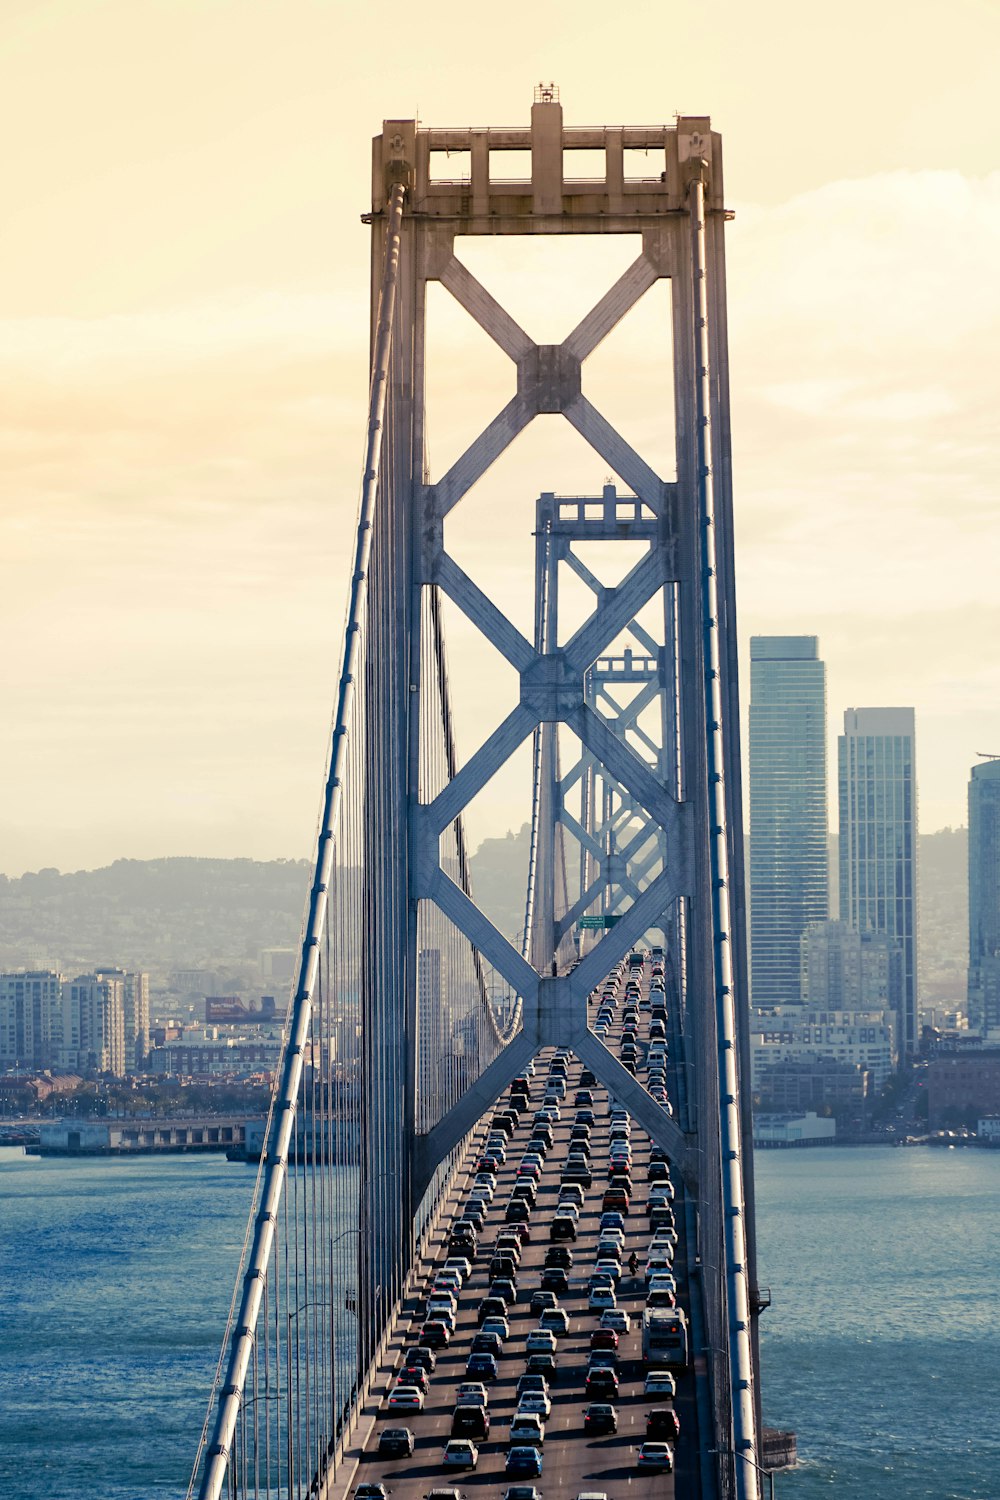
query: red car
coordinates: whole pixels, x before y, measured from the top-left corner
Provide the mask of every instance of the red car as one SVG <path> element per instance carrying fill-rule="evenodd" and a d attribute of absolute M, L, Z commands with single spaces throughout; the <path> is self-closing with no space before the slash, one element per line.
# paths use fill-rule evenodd
<path fill-rule="evenodd" d="M 617 1351 L 619 1344 L 619 1335 L 613 1328 L 599 1328 L 590 1335 L 590 1350 L 612 1350 Z"/>

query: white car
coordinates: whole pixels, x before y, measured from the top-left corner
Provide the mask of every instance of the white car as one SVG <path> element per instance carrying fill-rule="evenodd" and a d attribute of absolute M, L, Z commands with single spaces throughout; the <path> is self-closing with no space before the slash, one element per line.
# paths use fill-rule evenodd
<path fill-rule="evenodd" d="M 463 1382 L 457 1387 L 456 1404 L 461 1405 L 479 1405 L 488 1408 L 488 1393 L 486 1385 L 480 1382 Z"/>
<path fill-rule="evenodd" d="M 589 1297 L 589 1306 L 591 1310 L 616 1310 L 617 1302 L 616 1295 L 613 1288 L 602 1285 L 594 1288 Z"/>
<path fill-rule="evenodd" d="M 613 1307 L 602 1313 L 599 1326 L 612 1329 L 621 1335 L 630 1333 L 630 1319 L 628 1313 L 621 1309 Z"/>
<path fill-rule="evenodd" d="M 572 1218 L 575 1224 L 579 1219 L 580 1213 L 579 1207 L 573 1199 L 567 1198 L 566 1199 L 560 1198 L 557 1205 L 555 1216 Z"/>
<path fill-rule="evenodd" d="M 476 1469 L 479 1453 L 475 1444 L 466 1439 L 450 1439 L 446 1445 L 443 1457 L 443 1463 L 448 1466 Z"/>
<path fill-rule="evenodd" d="M 474 1194 L 483 1196 L 491 1203 L 495 1193 L 495 1183 L 491 1174 L 481 1173 L 475 1177 L 472 1190 Z"/>
<path fill-rule="evenodd" d="M 676 1393 L 676 1383 L 674 1378 L 668 1371 L 652 1371 L 646 1377 L 644 1387 L 644 1396 L 673 1399 Z"/>
<path fill-rule="evenodd" d="M 525 1348 L 527 1353 L 546 1352 L 554 1352 L 556 1348 L 556 1337 L 553 1331 L 541 1328 L 536 1328 L 529 1331 L 526 1337 Z"/>
<path fill-rule="evenodd" d="M 461 1278 L 463 1286 L 465 1281 L 471 1275 L 472 1267 L 471 1261 L 466 1257 L 462 1256 L 447 1258 L 444 1264 L 444 1270 L 453 1270 L 457 1272 Z"/>
<path fill-rule="evenodd" d="M 548 1396 L 540 1392 L 526 1392 L 521 1396 L 515 1416 L 519 1414 L 532 1414 L 541 1416 L 546 1421 L 551 1413 L 551 1402 Z"/>

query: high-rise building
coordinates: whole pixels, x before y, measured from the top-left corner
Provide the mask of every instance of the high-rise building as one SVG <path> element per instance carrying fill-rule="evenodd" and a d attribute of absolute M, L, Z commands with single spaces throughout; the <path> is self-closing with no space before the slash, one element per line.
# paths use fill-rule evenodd
<path fill-rule="evenodd" d="M 0 973 L 0 1070 L 15 1067 L 28 1070 L 42 1070 L 58 1065 L 62 1034 L 62 980 L 60 974 L 50 971 Z"/>
<path fill-rule="evenodd" d="M 919 1037 L 917 1020 L 916 903 L 917 807 L 915 772 L 915 725 L 913 708 L 866 708 L 845 710 L 844 733 L 838 740 L 840 917 L 861 933 L 880 933 L 899 944 L 902 971 L 896 1030 L 901 1061 L 916 1055 Z"/>
<path fill-rule="evenodd" d="M 79 976 L 63 985 L 64 1025 L 64 1065 L 81 1073 L 95 1072 L 123 1076 L 125 1072 L 124 974 L 121 970 Z"/>
<path fill-rule="evenodd" d="M 836 1011 L 899 1011 L 903 1002 L 902 949 L 897 940 L 876 932 L 861 932 L 840 920 L 809 925 L 803 936 L 801 946 L 801 979 L 803 1003 L 811 1010 Z"/>
<path fill-rule="evenodd" d="M 826 665 L 819 657 L 816 636 L 759 636 L 751 638 L 751 698 L 749 714 L 749 794 L 750 812 L 749 879 L 751 954 L 751 994 L 755 1005 L 788 1004 L 800 1000 L 800 939 L 807 926 L 828 917 L 826 737 Z"/>
<path fill-rule="evenodd" d="M 969 936 L 968 1006 L 971 1027 L 982 1033 L 1000 1026 L 1000 758 L 994 758 L 972 768 L 969 786 Z"/>

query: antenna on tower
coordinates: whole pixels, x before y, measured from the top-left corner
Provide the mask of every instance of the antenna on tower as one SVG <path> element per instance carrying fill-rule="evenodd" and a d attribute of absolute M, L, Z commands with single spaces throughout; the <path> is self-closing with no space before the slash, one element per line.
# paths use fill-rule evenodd
<path fill-rule="evenodd" d="M 980 752 L 975 752 L 978 758 L 989 760 L 1000 760 L 1000 753 Z"/>

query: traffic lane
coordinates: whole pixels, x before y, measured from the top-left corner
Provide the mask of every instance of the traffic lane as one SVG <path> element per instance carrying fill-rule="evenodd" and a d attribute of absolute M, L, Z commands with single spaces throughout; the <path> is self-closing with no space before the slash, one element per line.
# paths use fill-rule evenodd
<path fill-rule="evenodd" d="M 409 1425 L 417 1442 L 411 1459 L 388 1460 L 368 1453 L 365 1478 L 383 1477 L 403 1500 L 417 1500 L 428 1488 L 451 1482 L 466 1490 L 506 1484 L 507 1429 L 515 1406 L 515 1381 L 524 1368 L 524 1335 L 538 1321 L 526 1303 L 542 1269 L 548 1242 L 547 1225 L 558 1194 L 560 1169 L 568 1148 L 570 1125 L 566 1117 L 555 1126 L 553 1147 L 546 1160 L 536 1206 L 531 1215 L 532 1239 L 525 1246 L 519 1274 L 519 1300 L 511 1307 L 511 1334 L 500 1358 L 500 1377 L 490 1391 L 491 1434 L 479 1447 L 479 1467 L 474 1471 L 446 1467 L 440 1459 L 450 1434 L 455 1388 L 464 1375 L 466 1354 L 478 1324 L 476 1309 L 487 1288 L 489 1248 L 503 1222 L 506 1200 L 532 1127 L 529 1110 L 517 1125 L 479 1243 L 483 1247 L 461 1295 L 457 1332 L 448 1350 L 441 1352 L 423 1413 L 386 1413 L 378 1425 Z M 572 1318 L 571 1333 L 559 1342 L 559 1379 L 552 1389 L 553 1409 L 545 1434 L 543 1483 L 547 1494 L 575 1493 L 581 1488 L 601 1488 L 601 1479 L 620 1487 L 642 1477 L 634 1466 L 635 1452 L 643 1439 L 646 1398 L 642 1397 L 641 1337 L 634 1329 L 623 1341 L 622 1356 L 637 1356 L 623 1366 L 623 1392 L 618 1401 L 620 1427 L 617 1437 L 587 1439 L 581 1422 L 587 1399 L 583 1386 L 590 1332 L 600 1319 L 588 1309 L 584 1283 L 594 1258 L 609 1131 L 605 1092 L 599 1089 L 595 1103 L 600 1114 L 593 1134 L 595 1179 L 586 1197 L 575 1254 L 571 1292 L 561 1300 Z M 632 1213 L 626 1221 L 628 1240 L 644 1251 L 643 1234 Z M 633 1299 L 641 1305 L 644 1282 L 639 1278 L 622 1291 L 632 1312 Z M 660 1492 L 666 1497 L 673 1490 L 669 1476 L 662 1476 Z M 386 1471 L 376 1477 L 372 1464 Z M 641 1136 L 636 1139 L 637 1168 Z"/>

